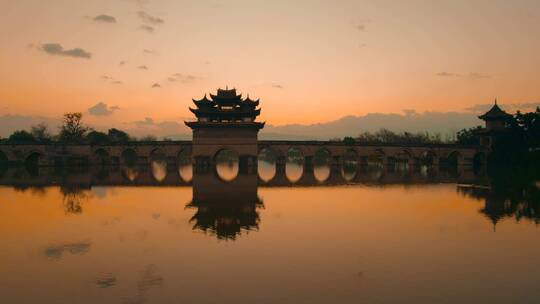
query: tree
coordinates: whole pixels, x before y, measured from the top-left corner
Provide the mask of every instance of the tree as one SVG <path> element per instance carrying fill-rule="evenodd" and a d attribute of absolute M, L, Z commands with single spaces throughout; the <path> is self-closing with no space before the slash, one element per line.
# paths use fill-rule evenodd
<path fill-rule="evenodd" d="M 355 140 L 353 137 L 348 136 L 343 138 L 343 142 L 347 145 L 354 145 L 356 141 Z"/>
<path fill-rule="evenodd" d="M 50 142 L 52 137 L 48 130 L 48 126 L 44 123 L 40 123 L 40 124 L 32 126 L 30 132 L 35 139 L 40 142 L 45 143 L 46 143 Z"/>
<path fill-rule="evenodd" d="M 27 131 L 23 130 L 17 130 L 9 136 L 8 141 L 8 142 L 17 143 L 36 143 L 36 139 L 35 138 L 32 134 Z"/>
<path fill-rule="evenodd" d="M 149 135 L 145 136 L 139 139 L 142 141 L 156 141 L 157 139 L 157 137 L 153 135 Z"/>
<path fill-rule="evenodd" d="M 96 131 L 90 131 L 86 136 L 86 142 L 90 143 L 88 144 L 96 145 L 105 144 L 109 143 L 109 138 L 107 134 L 102 132 Z"/>
<path fill-rule="evenodd" d="M 82 117 L 83 117 L 82 113 L 65 113 L 64 116 L 62 125 L 60 131 L 59 137 L 61 141 L 68 142 L 81 142 L 84 138 L 85 134 L 89 131 L 89 128 L 82 123 Z"/>
<path fill-rule="evenodd" d="M 129 135 L 125 132 L 117 129 L 116 128 L 112 128 L 108 130 L 108 137 L 111 142 L 121 143 L 129 141 L 130 139 Z"/>
<path fill-rule="evenodd" d="M 477 134 L 477 131 L 481 130 L 483 128 L 479 126 L 471 128 L 459 130 L 456 135 L 458 144 L 467 145 L 478 145 L 479 143 L 479 138 Z"/>

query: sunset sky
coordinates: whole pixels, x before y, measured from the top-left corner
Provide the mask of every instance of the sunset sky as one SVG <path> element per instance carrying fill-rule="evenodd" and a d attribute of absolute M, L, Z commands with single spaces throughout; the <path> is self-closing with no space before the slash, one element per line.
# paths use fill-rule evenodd
<path fill-rule="evenodd" d="M 65 112 L 74 111 L 84 112 L 89 123 L 97 126 L 137 124 L 178 121 L 190 118 L 191 98 L 199 98 L 219 87 L 234 87 L 243 93 L 262 100 L 262 119 L 273 125 L 304 124 L 332 121 L 348 115 L 365 115 L 369 113 L 401 113 L 405 110 L 440 112 L 463 112 L 475 106 L 492 102 L 496 96 L 503 105 L 540 102 L 540 1 L 455 0 L 451 1 L 263 1 L 77 0 L 2 0 L 0 64 L 0 117 L 18 115 L 56 119 Z"/>

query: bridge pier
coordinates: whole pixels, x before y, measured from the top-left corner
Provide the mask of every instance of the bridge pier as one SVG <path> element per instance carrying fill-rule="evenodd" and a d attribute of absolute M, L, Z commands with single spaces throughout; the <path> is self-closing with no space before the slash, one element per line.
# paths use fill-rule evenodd
<path fill-rule="evenodd" d="M 342 178 L 342 157 L 340 156 L 332 156 L 330 164 L 330 175 L 327 180 L 335 180 L 337 177 L 338 179 Z"/>
<path fill-rule="evenodd" d="M 317 181 L 314 174 L 314 171 L 313 156 L 305 156 L 304 159 L 304 165 L 301 178 L 296 182 L 296 184 L 309 185 L 313 185 L 311 184 L 317 183 Z"/>
<path fill-rule="evenodd" d="M 250 174 L 257 173 L 257 158 L 256 156 L 248 155 L 241 155 L 239 158 L 239 173 L 242 174 Z"/>
<path fill-rule="evenodd" d="M 276 159 L 276 171 L 275 176 L 285 176 L 286 174 L 286 157 L 284 156 L 278 156 Z"/>

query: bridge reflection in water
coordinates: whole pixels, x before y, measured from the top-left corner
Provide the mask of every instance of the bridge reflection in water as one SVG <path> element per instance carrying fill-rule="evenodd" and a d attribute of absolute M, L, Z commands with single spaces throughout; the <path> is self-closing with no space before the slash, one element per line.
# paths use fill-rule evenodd
<path fill-rule="evenodd" d="M 192 167 L 190 163 L 182 163 L 175 167 L 167 166 L 167 162 L 154 161 L 148 166 L 108 166 L 85 168 L 67 168 L 4 167 L 0 168 L 0 185 L 9 185 L 21 191 L 30 190 L 34 193 L 38 193 L 48 186 L 60 186 L 66 213 L 76 214 L 84 212 L 84 201 L 93 186 L 191 186 L 193 193 L 191 201 L 186 202 L 186 208 L 195 210 L 190 222 L 193 228 L 222 239 L 233 240 L 245 233 L 258 230 L 261 221 L 260 214 L 265 205 L 258 195 L 258 187 L 318 187 L 359 184 L 372 186 L 433 184 L 442 183 L 456 183 L 458 192 L 462 194 L 485 202 L 485 206 L 479 212 L 495 224 L 503 218 L 514 217 L 518 220 L 525 219 L 540 223 L 540 192 L 537 187 L 500 187 L 492 183 L 483 175 L 477 175 L 470 171 L 459 172 L 432 166 L 421 166 L 414 168 L 398 164 L 384 166 L 376 162 L 369 163 L 363 166 L 351 161 L 343 161 L 342 166 L 334 166 L 323 157 L 315 160 L 313 166 L 307 166 L 293 156 L 284 164 L 275 159 L 260 159 L 257 166 L 246 167 L 238 165 L 238 159 L 229 155 L 212 167 Z M 469 186 L 460 186 L 460 184 L 485 185 L 485 187 Z"/>

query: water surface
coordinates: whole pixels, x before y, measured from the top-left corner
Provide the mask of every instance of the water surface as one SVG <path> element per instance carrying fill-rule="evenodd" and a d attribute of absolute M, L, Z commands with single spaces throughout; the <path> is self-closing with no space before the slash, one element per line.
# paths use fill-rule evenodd
<path fill-rule="evenodd" d="M 103 185 L 95 185 L 89 173 L 51 178 L 59 184 L 38 186 L 6 185 L 0 187 L 0 236 L 4 243 L 0 252 L 0 291 L 3 303 L 444 303 L 533 303 L 540 297 L 536 281 L 540 274 L 540 264 L 535 262 L 540 254 L 539 208 L 536 201 L 509 200 L 485 188 L 460 187 L 455 183 L 440 183 L 431 175 L 432 182 L 411 183 L 420 172 L 406 176 L 400 182 L 388 173 L 365 172 L 371 182 L 349 182 L 338 184 L 325 184 L 315 180 L 312 184 L 279 186 L 258 179 L 257 174 L 240 175 L 228 182 L 214 172 L 194 172 L 191 184 L 184 182 L 178 170 L 163 170 L 154 165 L 145 170 L 120 170 L 117 176 L 125 181 L 113 186 L 114 171 L 99 179 Z M 224 165 L 227 175 L 238 170 L 237 165 Z M 173 174 L 179 181 L 177 185 L 166 185 Z M 322 176 L 330 174 L 326 168 Z"/>

